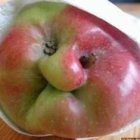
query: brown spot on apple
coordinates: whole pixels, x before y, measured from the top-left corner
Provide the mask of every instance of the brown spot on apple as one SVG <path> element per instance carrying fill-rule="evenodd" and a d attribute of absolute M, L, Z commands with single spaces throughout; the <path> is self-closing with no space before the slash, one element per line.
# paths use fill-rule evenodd
<path fill-rule="evenodd" d="M 83 68 L 87 69 L 91 67 L 93 64 L 94 66 L 94 64 L 96 61 L 96 56 L 93 54 L 88 55 L 90 56 L 81 56 L 80 58 L 80 62 L 83 67 Z"/>

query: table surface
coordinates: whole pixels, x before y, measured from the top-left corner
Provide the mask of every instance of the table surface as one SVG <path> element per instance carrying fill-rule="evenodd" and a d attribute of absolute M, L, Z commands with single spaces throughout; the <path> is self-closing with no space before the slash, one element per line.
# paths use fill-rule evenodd
<path fill-rule="evenodd" d="M 0 140 L 64 140 L 66 139 L 55 137 L 49 137 L 39 138 L 29 137 L 18 134 L 15 132 L 10 128 L 1 120 L 0 121 Z M 121 140 L 121 138 L 140 138 L 140 126 L 138 126 L 134 128 L 133 129 L 126 132 L 122 134 L 115 136 L 106 136 L 98 138 L 97 140 Z M 122 4 L 118 5 L 118 6 L 125 11 L 138 17 L 140 17 L 140 4 Z"/>

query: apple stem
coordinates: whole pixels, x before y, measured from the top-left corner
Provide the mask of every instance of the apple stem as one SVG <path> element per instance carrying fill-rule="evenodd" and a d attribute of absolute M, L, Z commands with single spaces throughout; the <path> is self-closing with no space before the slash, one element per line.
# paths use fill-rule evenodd
<path fill-rule="evenodd" d="M 90 67 L 94 64 L 95 64 L 96 58 L 97 57 L 93 54 L 88 55 L 90 56 L 81 56 L 80 58 L 80 62 L 83 68 L 88 69 Z"/>
<path fill-rule="evenodd" d="M 57 48 L 55 44 L 51 41 L 47 41 L 49 42 L 45 42 L 45 47 L 43 51 L 44 53 L 45 54 L 50 56 L 56 52 Z"/>

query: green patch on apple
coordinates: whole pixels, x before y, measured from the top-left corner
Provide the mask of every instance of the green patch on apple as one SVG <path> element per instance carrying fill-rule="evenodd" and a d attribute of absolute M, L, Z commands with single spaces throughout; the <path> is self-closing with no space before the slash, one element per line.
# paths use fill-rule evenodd
<path fill-rule="evenodd" d="M 17 17 L 16 20 L 17 24 L 27 24 L 28 22 L 30 23 L 34 23 L 32 24 L 38 23 L 38 21 L 42 23 L 43 23 L 47 20 L 45 19 L 49 20 L 58 13 L 62 11 L 65 7 L 66 5 L 62 3 L 56 3 L 55 6 L 53 2 L 49 2 L 47 5 L 45 2 L 40 2 L 36 4 L 29 5 L 25 7 L 19 12 Z"/>

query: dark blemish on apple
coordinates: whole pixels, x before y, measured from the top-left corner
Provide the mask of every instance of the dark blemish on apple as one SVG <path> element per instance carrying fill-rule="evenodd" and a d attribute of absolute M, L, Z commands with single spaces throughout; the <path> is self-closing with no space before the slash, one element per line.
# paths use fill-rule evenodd
<path fill-rule="evenodd" d="M 57 49 L 56 44 L 51 41 L 47 41 L 49 42 L 45 42 L 44 45 L 45 46 L 43 50 L 43 53 L 50 56 L 54 54 L 55 53 Z"/>
<path fill-rule="evenodd" d="M 94 63 L 95 65 L 96 58 L 97 57 L 93 54 L 88 55 L 90 56 L 81 56 L 80 58 L 80 62 L 83 68 L 87 69 L 90 68 Z"/>

